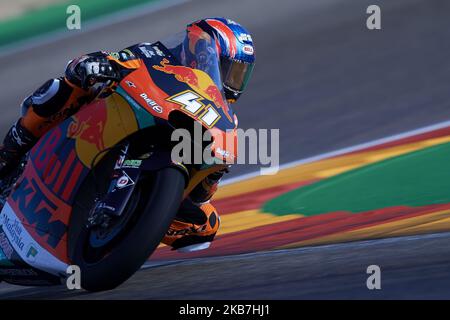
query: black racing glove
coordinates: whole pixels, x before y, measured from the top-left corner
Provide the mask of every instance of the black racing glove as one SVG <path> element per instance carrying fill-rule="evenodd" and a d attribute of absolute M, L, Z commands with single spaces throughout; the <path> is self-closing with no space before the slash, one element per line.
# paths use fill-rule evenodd
<path fill-rule="evenodd" d="M 66 77 L 69 81 L 86 90 L 91 89 L 96 83 L 106 83 L 110 81 L 119 81 L 119 72 L 117 72 L 113 66 L 105 57 L 97 55 L 95 56 L 91 56 L 87 55 L 71 61 L 66 70 Z"/>
<path fill-rule="evenodd" d="M 81 84 L 82 89 L 89 89 L 95 84 L 99 82 L 103 83 L 112 80 L 118 80 L 118 74 L 110 63 L 106 58 L 102 57 L 87 57 L 87 59 L 81 61 L 75 69 L 80 78 Z"/>

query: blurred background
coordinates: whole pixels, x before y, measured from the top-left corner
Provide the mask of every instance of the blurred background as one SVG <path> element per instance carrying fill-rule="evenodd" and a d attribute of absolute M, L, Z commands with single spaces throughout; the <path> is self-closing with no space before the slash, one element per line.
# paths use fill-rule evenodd
<path fill-rule="evenodd" d="M 152 42 L 182 30 L 190 22 L 203 17 L 224 16 L 240 22 L 250 30 L 255 42 L 257 63 L 253 78 L 246 92 L 235 107 L 242 128 L 280 128 L 280 162 L 284 163 L 442 121 L 450 118 L 449 98 L 450 94 L 450 18 L 450 2 L 443 0 L 241 0 L 176 0 L 129 1 L 107 0 L 94 1 L 32 0 L 9 1 L 0 0 L 0 84 L 1 107 L 0 132 L 2 136 L 18 116 L 21 101 L 47 79 L 61 75 L 68 60 L 85 53 L 100 50 L 118 50 L 135 43 L 144 41 Z M 370 30 L 366 29 L 367 7 L 374 3 L 381 7 L 382 30 Z M 81 30 L 66 30 L 67 4 L 78 4 L 81 9 Z M 232 175 L 255 171 L 255 166 L 235 166 Z"/>

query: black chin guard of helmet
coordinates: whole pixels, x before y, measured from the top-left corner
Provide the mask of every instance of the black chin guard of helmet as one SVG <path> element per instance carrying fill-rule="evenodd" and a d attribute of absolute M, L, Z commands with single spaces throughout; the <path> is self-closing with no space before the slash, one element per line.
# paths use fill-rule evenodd
<path fill-rule="evenodd" d="M 237 101 L 239 98 L 242 92 L 237 91 L 229 87 L 228 88 L 225 84 L 223 85 L 224 89 L 225 96 L 227 100 Z"/>

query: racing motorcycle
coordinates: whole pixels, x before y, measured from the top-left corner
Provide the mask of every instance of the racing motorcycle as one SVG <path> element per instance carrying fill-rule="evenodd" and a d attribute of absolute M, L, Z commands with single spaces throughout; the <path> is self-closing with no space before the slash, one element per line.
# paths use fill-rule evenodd
<path fill-rule="evenodd" d="M 68 278 L 67 270 L 70 265 L 79 266 L 81 273 L 81 286 L 88 291 L 110 290 L 123 283 L 138 270 L 158 247 L 182 201 L 198 183 L 211 173 L 223 168 L 236 157 L 236 143 L 226 143 L 236 138 L 237 117 L 224 99 L 218 60 L 217 67 L 206 72 L 181 65 L 164 42 L 142 44 L 137 56 L 140 60 L 141 67 L 125 76 L 117 85 L 116 90 L 105 98 L 95 100 L 43 136 L 8 179 L 0 197 L 0 264 L 0 280 L 18 285 L 55 285 L 63 283 Z M 221 160 L 211 164 L 192 164 L 173 161 L 171 155 L 173 144 L 171 135 L 175 129 L 193 130 L 195 124 L 201 124 L 202 132 L 208 132 L 213 137 L 209 147 L 213 156 Z"/>

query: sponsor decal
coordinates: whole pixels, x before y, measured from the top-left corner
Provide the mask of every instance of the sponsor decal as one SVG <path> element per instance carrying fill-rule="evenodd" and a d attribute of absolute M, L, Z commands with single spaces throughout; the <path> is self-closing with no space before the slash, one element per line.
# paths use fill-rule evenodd
<path fill-rule="evenodd" d="M 154 106 L 152 107 L 154 111 L 158 113 L 162 113 L 163 111 L 162 107 L 158 106 Z"/>
<path fill-rule="evenodd" d="M 114 169 L 115 170 L 120 169 L 123 165 L 124 159 L 125 158 L 121 156 L 116 162 Z"/>
<path fill-rule="evenodd" d="M 0 243 L 7 248 L 4 240 L 9 241 L 10 246 L 14 249 L 14 255 L 18 254 L 20 258 L 36 268 L 53 274 L 58 274 L 58 272 L 66 270 L 67 264 L 61 261 L 51 254 L 34 240 L 27 230 L 16 217 L 16 215 L 8 202 L 7 202 L 2 211 L 0 217 L 0 223 L 2 226 L 4 233 L 2 242 L 2 234 L 0 231 Z M 38 227 L 36 232 L 41 232 Z"/>
<path fill-rule="evenodd" d="M 44 194 L 42 189 L 38 186 L 37 181 L 26 175 L 15 192 L 11 195 L 11 199 L 22 215 L 26 224 L 36 229 L 37 235 L 41 237 L 51 248 L 56 248 L 66 232 L 66 225 L 63 221 L 56 219 L 52 219 L 52 217 L 58 209 L 61 210 L 61 207 L 54 203 Z M 23 253 L 26 249 L 23 241 L 24 227 L 20 221 L 15 217 L 6 215 L 5 210 L 2 211 L 2 221 L 8 237 L 15 247 L 19 248 Z M 45 237 L 48 233 L 52 236 Z"/>
<path fill-rule="evenodd" d="M 238 36 L 239 41 L 244 42 L 253 42 L 252 37 L 248 34 L 241 34 L 240 36 L 239 34 L 239 38 Z"/>
<path fill-rule="evenodd" d="M 119 178 L 118 179 L 116 185 L 117 188 L 120 189 L 126 188 L 126 187 L 134 185 L 134 181 L 125 173 L 127 172 L 123 172 L 123 175 Z"/>
<path fill-rule="evenodd" d="M 135 84 L 131 81 L 125 81 L 125 83 L 129 86 L 127 87 L 137 88 Z"/>
<path fill-rule="evenodd" d="M 19 146 L 23 146 L 24 144 L 24 143 L 21 138 L 18 132 L 17 133 L 17 128 L 15 124 L 12 128 L 11 133 L 15 141 Z"/>
<path fill-rule="evenodd" d="M 129 178 L 126 176 L 122 176 L 122 177 L 118 179 L 117 183 L 117 187 L 119 188 L 123 188 L 127 186 L 129 182 Z"/>
<path fill-rule="evenodd" d="M 252 46 L 250 45 L 245 45 L 243 48 L 244 53 L 248 55 L 252 55 L 254 54 L 254 50 Z"/>
<path fill-rule="evenodd" d="M 120 56 L 118 52 L 110 52 L 109 55 L 113 58 L 117 60 L 121 59 L 120 58 Z"/>
<path fill-rule="evenodd" d="M 128 49 L 124 49 L 122 52 L 126 54 L 129 54 L 127 55 L 131 58 L 135 58 L 135 57 L 134 53 L 130 50 Z"/>
<path fill-rule="evenodd" d="M 143 54 L 148 58 L 151 58 L 157 55 L 161 57 L 165 57 L 165 55 L 163 51 L 161 51 L 159 47 L 155 45 L 151 46 L 151 44 L 149 43 L 142 43 L 142 45 L 138 47 Z"/>
<path fill-rule="evenodd" d="M 4 232 L 0 232 L 0 246 L 1 250 L 0 253 L 3 253 L 6 259 L 11 259 L 12 255 L 13 255 L 14 251 L 7 238 Z"/>
<path fill-rule="evenodd" d="M 113 58 L 117 60 L 123 61 L 127 61 L 136 57 L 134 55 L 130 50 L 126 49 L 125 50 L 118 52 L 110 52 L 105 54 L 108 54 Z"/>
<path fill-rule="evenodd" d="M 9 242 L 4 232 L 0 232 L 0 266 L 3 266 L 10 267 L 15 265 L 10 261 L 14 252 L 14 251 Z"/>
<path fill-rule="evenodd" d="M 146 93 L 142 93 L 141 95 L 140 93 L 140 97 L 142 97 L 147 104 L 148 105 L 156 112 L 158 113 L 162 113 L 163 112 L 163 108 L 156 103 L 155 101 L 148 97 Z"/>
<path fill-rule="evenodd" d="M 232 154 L 229 152 L 220 148 L 219 146 L 215 151 L 215 152 L 223 157 L 232 157 Z"/>
<path fill-rule="evenodd" d="M 140 46 L 139 48 L 141 52 L 146 56 L 144 57 L 151 58 L 156 55 L 155 51 L 153 49 L 146 46 Z"/>
<path fill-rule="evenodd" d="M 3 225 L 3 227 L 5 231 L 8 235 L 9 240 L 21 251 L 23 251 L 25 246 L 22 234 L 24 233 L 24 228 L 20 222 L 16 219 L 10 219 L 6 214 L 2 213 L 1 217 L 1 221 Z"/>
<path fill-rule="evenodd" d="M 39 253 L 37 247 L 34 243 L 27 245 L 27 251 L 26 256 L 27 260 L 31 262 L 35 262 L 37 254 Z"/>
<path fill-rule="evenodd" d="M 158 56 L 163 57 L 166 55 L 156 46 L 154 46 L 152 47 Z"/>
<path fill-rule="evenodd" d="M 6 238 L 6 236 L 4 232 L 0 232 L 0 247 L 2 251 L 7 259 L 11 259 L 12 256 L 14 252 L 14 250 L 9 243 L 8 238 Z"/>
<path fill-rule="evenodd" d="M 142 162 L 142 160 L 127 160 L 123 163 L 122 168 L 139 168 L 141 166 Z"/>
<path fill-rule="evenodd" d="M 116 212 L 117 209 L 114 207 L 108 205 L 104 203 L 101 203 L 98 207 L 98 209 L 105 209 L 112 212 Z"/>

